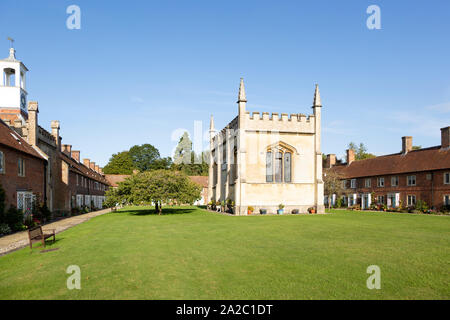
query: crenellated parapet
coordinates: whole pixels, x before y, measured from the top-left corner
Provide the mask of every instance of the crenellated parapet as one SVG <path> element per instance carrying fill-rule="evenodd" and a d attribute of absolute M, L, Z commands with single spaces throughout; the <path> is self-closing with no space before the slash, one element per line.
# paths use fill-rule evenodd
<path fill-rule="evenodd" d="M 49 145 L 56 147 L 56 142 L 54 136 L 49 132 L 40 126 L 38 126 L 38 139 L 44 142 Z"/>
<path fill-rule="evenodd" d="M 246 112 L 242 129 L 249 131 L 255 130 L 260 131 L 266 130 L 271 131 L 287 132 L 308 133 L 315 133 L 314 115 L 307 116 L 303 114 L 290 114 L 284 113 L 254 112 L 250 113 Z"/>

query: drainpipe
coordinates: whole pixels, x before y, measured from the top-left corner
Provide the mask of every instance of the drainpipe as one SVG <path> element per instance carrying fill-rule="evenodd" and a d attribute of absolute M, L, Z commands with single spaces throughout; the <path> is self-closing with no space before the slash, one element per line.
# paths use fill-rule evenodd
<path fill-rule="evenodd" d="M 434 176 L 433 172 L 429 173 L 431 174 L 431 207 L 434 207 L 434 193 L 433 189 L 434 185 Z"/>

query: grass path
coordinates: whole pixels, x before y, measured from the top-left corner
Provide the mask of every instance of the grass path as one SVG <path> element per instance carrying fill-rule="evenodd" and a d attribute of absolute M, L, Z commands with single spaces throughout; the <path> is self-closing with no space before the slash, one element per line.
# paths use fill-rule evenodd
<path fill-rule="evenodd" d="M 134 207 L 96 217 L 87 222 L 60 233 L 55 244 L 47 247 L 59 250 L 41 253 L 39 248 L 33 249 L 26 248 L 0 257 L 0 299 L 450 299 L 450 217 L 386 213 L 340 212 L 329 215 L 301 215 L 232 217 L 212 213 L 196 208 L 179 208 L 167 209 L 169 213 L 162 216 L 154 215 L 148 208 Z M 81 269 L 81 290 L 67 290 L 65 269 L 70 265 L 78 265 Z M 381 290 L 368 290 L 366 284 L 368 265 L 378 265 L 381 269 Z"/>

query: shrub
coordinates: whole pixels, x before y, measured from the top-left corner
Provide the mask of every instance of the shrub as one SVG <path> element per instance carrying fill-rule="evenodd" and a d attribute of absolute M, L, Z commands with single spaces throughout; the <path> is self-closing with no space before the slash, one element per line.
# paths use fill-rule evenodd
<path fill-rule="evenodd" d="M 281 210 L 283 210 L 285 206 L 283 204 L 279 204 L 278 208 Z"/>
<path fill-rule="evenodd" d="M 250 206 L 248 207 L 248 211 L 253 212 L 254 211 L 254 207 Z"/>
<path fill-rule="evenodd" d="M 341 208 L 343 204 L 342 198 L 338 198 L 335 205 L 337 208 Z"/>
<path fill-rule="evenodd" d="M 45 203 L 40 203 L 38 198 L 37 196 L 33 202 L 33 209 L 32 211 L 33 219 L 36 219 L 40 221 L 45 222 L 51 219 L 51 213 L 50 211 Z"/>
<path fill-rule="evenodd" d="M 28 215 L 24 220 L 24 221 L 23 225 L 27 228 L 29 229 L 35 227 L 37 224 L 35 220 L 33 219 L 32 215 Z"/>
<path fill-rule="evenodd" d="M 24 217 L 22 211 L 13 206 L 11 206 L 8 210 L 5 215 L 5 223 L 9 225 L 9 226 L 13 232 L 20 231 L 24 229 L 24 226 L 23 221 Z"/>
<path fill-rule="evenodd" d="M 0 236 L 2 236 L 7 235 L 11 233 L 11 229 L 6 223 L 2 223 L 1 225 L 0 223 Z"/>
<path fill-rule="evenodd" d="M 419 199 L 416 203 L 415 208 L 420 211 L 424 213 L 428 211 L 429 209 L 429 208 L 426 202 L 422 200 Z"/>

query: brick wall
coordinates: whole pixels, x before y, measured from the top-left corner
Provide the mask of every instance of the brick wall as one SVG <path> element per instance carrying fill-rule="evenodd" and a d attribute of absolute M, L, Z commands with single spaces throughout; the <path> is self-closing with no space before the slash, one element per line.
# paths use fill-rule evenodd
<path fill-rule="evenodd" d="M 17 191 L 29 191 L 39 195 L 41 201 L 44 201 L 44 190 L 45 160 L 36 158 L 29 155 L 7 147 L 0 145 L 0 151 L 3 152 L 5 160 L 5 173 L 0 174 L 0 183 L 5 191 L 6 193 L 6 205 L 7 209 L 10 205 L 17 206 Z M 21 157 L 25 162 L 25 176 L 23 177 L 18 176 L 18 158 Z"/>
<path fill-rule="evenodd" d="M 347 189 L 345 189 L 345 194 L 351 194 L 356 193 L 360 194 L 373 192 L 376 197 L 381 196 L 386 196 L 390 193 L 400 193 L 400 199 L 405 207 L 407 204 L 407 195 L 415 195 L 417 200 L 423 200 L 430 206 L 436 206 L 438 209 L 443 203 L 443 197 L 450 194 L 450 184 L 444 184 L 444 173 L 450 172 L 450 169 L 446 170 L 440 170 L 424 172 L 416 172 L 404 174 L 378 176 L 376 177 L 356 178 L 356 189 L 349 188 L 351 187 L 350 179 L 347 179 Z M 416 186 L 409 186 L 407 183 L 407 176 L 416 176 Z M 377 179 L 384 176 L 384 187 L 377 187 Z M 398 177 L 398 186 L 393 186 L 391 183 L 391 177 Z M 369 188 L 365 187 L 365 183 L 366 179 L 370 179 L 371 183 Z"/>

